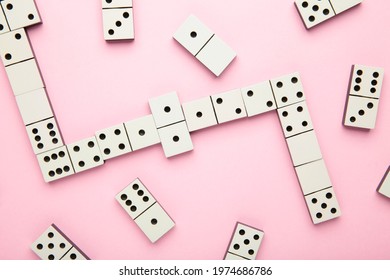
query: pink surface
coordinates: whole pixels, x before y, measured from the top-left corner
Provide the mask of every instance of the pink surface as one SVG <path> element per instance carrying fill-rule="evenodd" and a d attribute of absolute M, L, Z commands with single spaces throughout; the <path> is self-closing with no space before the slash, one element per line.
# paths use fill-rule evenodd
<path fill-rule="evenodd" d="M 36 0 L 43 23 L 28 30 L 65 142 L 69 143 L 94 135 L 95 131 L 150 113 L 147 100 L 176 89 L 182 102 L 252 84 L 295 71 L 300 72 L 312 118 L 323 154 L 340 203 L 343 215 L 338 219 L 315 226 L 311 222 L 289 155 L 276 112 L 270 113 L 191 133 L 195 151 L 167 160 L 160 145 L 107 161 L 104 166 L 49 184 L 44 183 L 36 158 L 32 151 L 4 69 L 0 67 L 1 106 L 0 139 L 0 259 L 38 259 L 28 246 L 54 221 L 92 259 L 222 259 L 237 220 L 265 230 L 265 235 L 258 259 L 390 259 L 390 201 L 376 193 L 376 188 L 389 164 L 390 154 L 390 85 L 389 81 L 390 19 L 388 15 L 390 2 L 385 0 L 369 1 L 309 31 L 305 30 L 292 0 L 203 1 L 151 0 L 134 1 L 136 41 L 108 44 L 103 40 L 101 6 L 100 1 L 66 1 Z M 351 66 L 355 63 L 385 67 L 385 76 L 376 128 L 368 132 L 342 127 L 342 119 Z M 171 38 L 173 33 L 190 13 L 197 16 L 236 51 L 239 56 L 218 79 Z M 113 197 L 136 177 L 140 178 L 176 222 L 176 227 L 155 244 L 151 244 Z"/>

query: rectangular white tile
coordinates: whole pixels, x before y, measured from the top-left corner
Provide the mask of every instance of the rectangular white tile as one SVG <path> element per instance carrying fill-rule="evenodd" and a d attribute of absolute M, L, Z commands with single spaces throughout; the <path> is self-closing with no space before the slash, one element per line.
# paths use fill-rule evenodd
<path fill-rule="evenodd" d="M 158 128 L 176 123 L 184 120 L 184 117 L 181 106 L 178 96 L 176 92 L 173 92 L 156 97 L 149 99 L 149 105 L 157 127 Z"/>
<path fill-rule="evenodd" d="M 330 2 L 336 14 L 342 13 L 343 12 L 363 2 L 363 0 L 330 0 Z"/>
<path fill-rule="evenodd" d="M 135 37 L 134 33 L 134 29 L 133 8 L 119 8 L 115 9 L 102 9 L 103 19 L 103 23 L 104 39 L 108 41 L 115 40 L 131 40 Z"/>
<path fill-rule="evenodd" d="M 279 108 L 290 105 L 294 103 L 299 102 L 305 100 L 305 96 L 304 94 L 303 87 L 299 73 L 297 72 L 289 74 L 270 80 L 274 95 L 277 106 Z"/>
<path fill-rule="evenodd" d="M 305 196 L 305 200 L 310 214 L 313 222 L 315 224 L 321 223 L 341 216 L 341 212 L 336 196 L 332 187 L 331 187 Z"/>
<path fill-rule="evenodd" d="M 313 129 L 313 126 L 309 111 L 305 100 L 301 102 L 297 103 L 278 109 L 278 114 L 279 118 L 283 131 L 285 137 L 287 138 Z"/>
<path fill-rule="evenodd" d="M 28 27 L 36 24 L 41 23 L 40 15 L 39 14 L 34 0 L 4 0 L 0 2 L 6 16 L 9 25 L 12 30 Z"/>
<path fill-rule="evenodd" d="M 24 29 L 19 29 L 0 35 L 0 53 L 4 66 L 8 66 L 34 57 L 30 44 L 29 40 L 26 33 Z"/>
<path fill-rule="evenodd" d="M 219 124 L 243 118 L 247 116 L 243 99 L 241 93 L 241 89 L 238 89 L 218 94 L 212 95 L 211 98 L 215 111 L 217 118 Z"/>
<path fill-rule="evenodd" d="M 378 111 L 379 105 L 379 100 L 375 99 L 357 96 L 349 95 L 346 105 L 344 116 L 344 125 L 351 127 L 367 129 L 373 129 L 375 128 Z"/>
<path fill-rule="evenodd" d="M 160 143 L 160 139 L 158 133 L 153 116 L 152 115 L 148 115 L 144 117 L 129 121 L 124 124 L 133 150 L 134 151 L 141 149 Z"/>
<path fill-rule="evenodd" d="M 295 169 L 302 191 L 304 195 L 307 195 L 332 186 L 332 183 L 329 176 L 327 168 L 323 159 L 316 161 L 312 162 L 296 167 Z"/>
<path fill-rule="evenodd" d="M 185 121 L 158 129 L 158 131 L 161 141 L 165 156 L 168 158 L 174 156 L 187 152 L 192 151 L 193 147 L 192 140 Z"/>
<path fill-rule="evenodd" d="M 124 124 L 119 124 L 96 132 L 96 138 L 104 161 L 116 157 L 132 152 L 129 140 L 125 129 Z"/>
<path fill-rule="evenodd" d="M 265 81 L 260 83 L 241 88 L 242 95 L 248 116 L 250 117 L 271 111 L 276 109 L 276 103 L 273 94 L 271 86 L 269 81 Z"/>
<path fill-rule="evenodd" d="M 72 162 L 76 173 L 77 173 L 93 168 L 100 166 L 104 164 L 103 158 L 95 137 L 91 137 L 73 143 L 68 145 L 67 146 L 70 156 Z"/>
<path fill-rule="evenodd" d="M 352 65 L 352 71 L 350 80 L 349 93 L 351 95 L 362 96 L 366 97 L 379 99 L 380 97 L 384 75 L 384 69 L 380 67 L 376 67 L 360 65 Z"/>
<path fill-rule="evenodd" d="M 313 161 L 321 159 L 322 157 L 321 151 L 314 130 L 309 131 L 286 139 L 290 154 L 292 160 L 295 167 Z"/>
<path fill-rule="evenodd" d="M 335 13 L 329 0 L 324 0 L 320 1 L 316 0 L 295 0 L 295 4 L 300 15 L 307 29 L 309 29 L 335 16 Z"/>
<path fill-rule="evenodd" d="M 205 98 L 198 99 L 190 102 L 184 103 L 182 105 L 183 110 L 188 127 L 189 131 L 190 132 L 202 129 L 213 126 L 218 124 L 212 103 L 210 97 L 203 97 Z"/>

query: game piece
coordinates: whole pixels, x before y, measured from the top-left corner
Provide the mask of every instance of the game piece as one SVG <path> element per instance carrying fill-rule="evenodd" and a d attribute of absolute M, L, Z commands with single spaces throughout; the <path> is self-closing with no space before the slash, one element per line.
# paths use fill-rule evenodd
<path fill-rule="evenodd" d="M 183 111 L 188 126 L 189 132 L 191 132 L 213 126 L 218 124 L 212 103 L 210 97 L 205 97 L 200 99 L 185 103 L 182 104 Z"/>
<path fill-rule="evenodd" d="M 329 0 L 336 14 L 336 15 L 341 13 L 363 2 L 363 0 Z"/>
<path fill-rule="evenodd" d="M 226 254 L 225 255 L 224 259 L 235 259 L 229 254 L 232 254 L 245 259 L 251 260 L 255 260 L 264 235 L 263 231 L 247 225 L 237 222 L 234 232 L 232 237 Z"/>
<path fill-rule="evenodd" d="M 16 96 L 16 100 L 18 105 L 19 111 L 23 119 L 24 124 L 27 125 L 47 119 L 53 117 L 53 114 L 49 99 L 44 88 L 42 88 L 23 94 Z"/>
<path fill-rule="evenodd" d="M 240 89 L 238 89 L 218 94 L 212 95 L 211 98 L 215 111 L 217 118 L 219 124 L 242 118 L 247 117 L 247 113 L 246 112 L 244 102 L 241 93 Z"/>
<path fill-rule="evenodd" d="M 270 80 L 277 106 L 279 108 L 290 105 L 297 102 L 305 100 L 304 92 L 299 73 L 295 72 L 297 73 L 288 74 L 284 76 L 273 79 Z"/>
<path fill-rule="evenodd" d="M 236 53 L 224 42 L 217 36 L 195 16 L 190 15 L 182 25 L 178 29 L 172 37 L 193 55 L 218 77 L 232 61 L 236 57 Z"/>
<path fill-rule="evenodd" d="M 103 9 L 102 14 L 103 12 L 103 20 L 104 38 L 106 41 L 115 40 L 130 40 L 134 39 L 134 31 L 133 12 L 133 8 L 119 8 L 117 9 Z"/>
<path fill-rule="evenodd" d="M 295 4 L 302 19 L 307 29 L 309 29 L 335 16 L 335 13 L 329 0 L 295 0 Z"/>
<path fill-rule="evenodd" d="M 0 2 L 4 12 L 9 26 L 11 30 L 13 30 L 30 26 L 41 23 L 41 20 L 34 0 L 4 0 Z"/>
<path fill-rule="evenodd" d="M 311 118 L 306 103 L 306 101 L 302 101 L 279 109 L 277 109 L 280 122 L 283 129 L 283 132 L 286 138 L 308 131 L 313 129 Z"/>
<path fill-rule="evenodd" d="M 142 182 L 137 178 L 124 189 L 116 195 L 116 199 L 122 207 L 130 216 L 149 239 L 153 243 L 159 239 L 174 227 L 175 223 L 161 206 L 155 199 Z"/>
<path fill-rule="evenodd" d="M 184 116 L 183 113 L 178 96 L 176 92 L 172 92 L 167 94 L 149 99 L 149 105 L 157 127 L 158 128 L 176 123 L 184 120 Z"/>
<path fill-rule="evenodd" d="M 125 129 L 124 124 L 119 124 L 96 132 L 96 138 L 104 161 L 105 160 L 109 159 L 128 153 L 132 151 L 128 137 Z"/>
<path fill-rule="evenodd" d="M 35 154 L 39 154 L 59 147 L 63 146 L 63 141 L 58 127 L 54 117 L 49 119 L 45 120 L 26 126 L 26 129 L 31 143 Z"/>
<path fill-rule="evenodd" d="M 11 65 L 5 68 L 8 78 L 15 96 L 35 90 L 40 89 L 45 87 L 43 80 L 35 59 L 33 57 L 32 59 Z"/>
<path fill-rule="evenodd" d="M 104 164 L 100 150 L 95 137 L 89 137 L 91 138 L 84 139 L 68 145 L 67 146 L 69 153 L 75 172 L 78 173 Z"/>
<path fill-rule="evenodd" d="M 349 95 L 344 114 L 344 125 L 352 127 L 368 129 L 374 129 L 375 127 L 379 104 L 379 100 L 377 99 L 368 98 Z"/>
<path fill-rule="evenodd" d="M 390 170 L 390 166 L 389 166 L 377 189 L 378 192 L 383 195 L 389 198 L 390 198 L 390 178 L 389 174 Z"/>
<path fill-rule="evenodd" d="M 313 223 L 316 224 L 330 220 L 339 217 L 341 214 L 340 208 L 332 187 L 325 189 L 305 196 L 306 203 L 312 219 Z"/>
<path fill-rule="evenodd" d="M 299 166 L 295 168 L 296 173 L 303 193 L 305 195 L 307 195 L 332 186 L 332 185 L 325 163 L 323 159 L 315 161 L 305 164 Z"/>
<path fill-rule="evenodd" d="M 0 50 L 1 58 L 5 67 L 34 57 L 27 35 L 24 29 L 16 29 L 18 30 L 11 31 L 7 33 L 0 35 Z"/>
<path fill-rule="evenodd" d="M 313 129 L 311 131 L 300 134 L 286 139 L 290 154 L 294 167 L 313 161 L 318 160 L 322 158 L 322 156 L 316 135 Z"/>
<path fill-rule="evenodd" d="M 144 117 L 129 121 L 124 124 L 130 141 L 131 146 L 134 151 L 141 149 L 160 143 L 160 139 L 157 131 L 154 119 L 152 115 L 148 115 Z"/>
<path fill-rule="evenodd" d="M 380 97 L 383 80 L 384 74 L 384 69 L 379 67 L 374 67 L 359 65 L 353 65 L 352 68 L 351 79 L 350 77 L 349 95 L 353 95 L 366 97 L 379 99 Z"/>
<path fill-rule="evenodd" d="M 74 170 L 69 155 L 68 151 L 65 145 L 56 149 L 48 151 L 44 153 L 38 154 L 37 157 L 45 182 L 50 182 L 74 174 Z"/>
<path fill-rule="evenodd" d="M 43 260 L 89 260 L 88 256 L 87 256 L 54 224 L 53 224 L 31 245 L 31 249 Z"/>
<path fill-rule="evenodd" d="M 160 137 L 162 146 L 163 147 L 164 153 L 167 158 L 193 150 L 193 146 L 190 134 L 185 121 L 157 129 Z"/>
<path fill-rule="evenodd" d="M 245 105 L 248 116 L 249 117 L 261 114 L 276 109 L 276 103 L 274 98 L 272 89 L 269 81 L 265 81 L 257 84 L 241 88 L 242 97 Z"/>

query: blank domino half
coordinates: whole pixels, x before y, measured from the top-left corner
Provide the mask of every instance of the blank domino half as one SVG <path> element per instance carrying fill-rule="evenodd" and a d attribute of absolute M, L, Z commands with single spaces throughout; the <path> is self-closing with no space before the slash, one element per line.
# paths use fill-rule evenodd
<path fill-rule="evenodd" d="M 389 177 L 390 170 L 390 166 L 389 166 L 386 172 L 377 189 L 378 192 L 383 195 L 389 198 L 390 198 L 390 175 Z"/>
<path fill-rule="evenodd" d="M 55 224 L 52 224 L 37 240 L 32 243 L 31 248 L 42 260 L 89 260 L 89 257 L 70 240 Z"/>
<path fill-rule="evenodd" d="M 120 192 L 116 195 L 116 199 L 122 207 L 149 239 L 153 243 L 157 241 L 175 226 L 174 222 L 171 218 L 152 195 L 142 182 L 137 178 Z"/>
<path fill-rule="evenodd" d="M 196 17 L 191 14 L 182 25 L 178 29 L 172 37 L 185 48 L 213 73 L 217 76 L 220 76 L 221 74 L 233 60 L 236 56 L 235 52 Z"/>
<path fill-rule="evenodd" d="M 264 235 L 263 231 L 247 225 L 237 222 L 236 226 L 233 233 L 230 243 L 224 258 L 226 260 L 255 260 L 259 250 Z"/>

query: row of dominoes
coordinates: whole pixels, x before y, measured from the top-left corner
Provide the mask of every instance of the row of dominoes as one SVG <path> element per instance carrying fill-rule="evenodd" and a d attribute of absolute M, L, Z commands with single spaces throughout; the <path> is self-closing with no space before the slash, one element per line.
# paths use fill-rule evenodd
<path fill-rule="evenodd" d="M 335 218 L 341 215 L 339 207 L 326 166 L 323 159 L 305 99 L 302 85 L 298 73 L 295 73 L 271 80 L 271 82 L 277 101 L 279 118 L 290 154 L 306 203 L 314 224 Z"/>
<path fill-rule="evenodd" d="M 133 8 L 133 0 L 102 0 L 102 6 L 103 24 L 104 36 L 105 40 L 109 41 L 114 40 L 130 40 L 134 39 L 134 31 Z"/>
<path fill-rule="evenodd" d="M 31 246 L 31 248 L 41 259 L 46 260 L 89 260 L 88 256 L 82 251 L 54 224 L 52 224 Z"/>
<path fill-rule="evenodd" d="M 363 2 L 363 0 L 296 0 L 295 4 L 302 19 L 307 29 L 309 29 L 349 9 Z"/>

